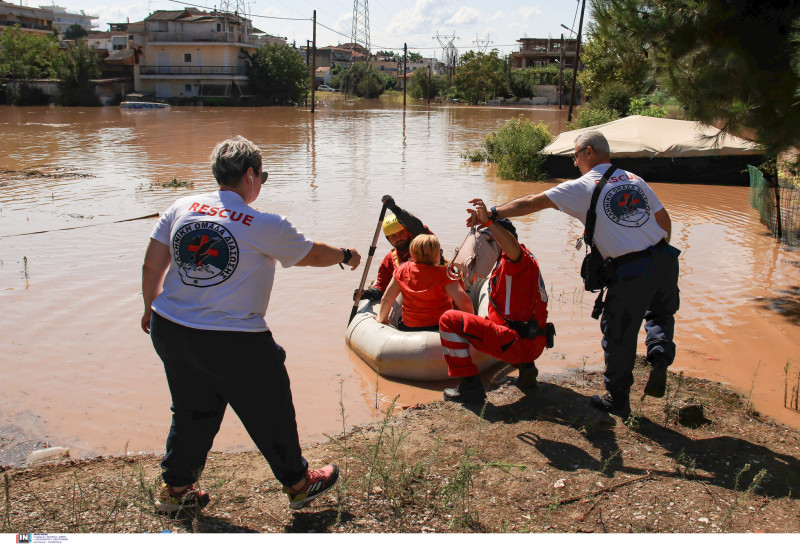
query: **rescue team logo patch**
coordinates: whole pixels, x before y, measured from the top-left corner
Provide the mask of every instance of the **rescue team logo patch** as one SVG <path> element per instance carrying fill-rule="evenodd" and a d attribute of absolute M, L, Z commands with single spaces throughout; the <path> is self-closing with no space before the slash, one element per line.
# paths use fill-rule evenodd
<path fill-rule="evenodd" d="M 180 276 L 184 284 L 199 287 L 209 287 L 223 282 L 231 276 L 236 269 L 239 261 L 239 250 L 235 239 L 229 230 L 223 226 L 213 222 L 197 222 L 186 225 L 177 232 L 173 239 L 173 250 L 178 266 Z"/>
<path fill-rule="evenodd" d="M 616 186 L 607 192 L 604 198 L 603 207 L 608 218 L 615 223 L 627 227 L 638 227 L 646 223 L 650 216 L 650 207 L 644 194 L 638 186 L 628 184 L 626 185 Z"/>

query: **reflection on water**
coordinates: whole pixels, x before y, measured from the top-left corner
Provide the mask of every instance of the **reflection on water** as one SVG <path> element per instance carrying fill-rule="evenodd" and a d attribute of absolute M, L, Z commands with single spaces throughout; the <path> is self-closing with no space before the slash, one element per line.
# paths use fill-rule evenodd
<path fill-rule="evenodd" d="M 163 211 L 176 197 L 214 189 L 207 158 L 217 141 L 240 133 L 262 147 L 270 178 L 255 207 L 284 215 L 314 240 L 368 249 L 384 193 L 419 216 L 438 235 L 447 254 L 463 239 L 466 202 L 475 196 L 497 204 L 553 185 L 498 180 L 489 166 L 465 163 L 458 155 L 517 114 L 549 123 L 555 132 L 563 128 L 567 110 L 411 106 L 407 109 L 376 104 L 354 106 L 322 102 L 313 115 L 306 109 L 173 108 L 165 111 L 123 111 L 119 109 L 0 108 L 1 143 L 0 176 L 0 302 L 3 306 L 1 367 L 7 392 L 0 404 L 5 424 L 0 434 L 39 435 L 83 453 L 109 453 L 162 448 L 169 420 L 169 397 L 161 366 L 146 335 L 139 331 L 141 258 L 154 220 L 116 222 Z M 747 188 L 653 184 L 673 219 L 673 243 L 682 249 L 681 304 L 677 328 L 679 355 L 674 368 L 729 383 L 747 394 L 756 378 L 752 397 L 759 411 L 798 427 L 799 415 L 782 407 L 783 367 L 789 357 L 798 358 L 797 325 L 769 308 L 781 308 L 782 292 L 794 293 L 800 284 L 797 256 L 774 245 L 748 205 Z M 372 419 L 381 400 L 400 394 L 400 405 L 439 399 L 441 389 L 392 383 L 378 378 L 346 349 L 343 335 L 360 273 L 335 269 L 280 269 L 266 320 L 287 352 L 302 440 L 306 442 L 340 430 L 339 399 L 345 404 L 347 426 Z M 578 222 L 552 209 L 516 221 L 520 237 L 538 257 L 551 294 L 551 319 L 558 327 L 556 347 L 543 355 L 538 365 L 546 372 L 602 363 L 598 323 L 588 318 L 593 296 L 584 296 L 577 271 L 582 255 L 572 249 L 583 228 Z M 236 418 L 228 417 L 214 447 L 229 449 L 252 447 Z M 193 188 L 173 189 L 159 186 L 173 178 L 192 181 Z M 35 170 L 45 174 L 72 172 L 75 176 L 36 177 L 19 174 Z M 383 238 L 379 243 L 378 257 L 390 248 Z"/>

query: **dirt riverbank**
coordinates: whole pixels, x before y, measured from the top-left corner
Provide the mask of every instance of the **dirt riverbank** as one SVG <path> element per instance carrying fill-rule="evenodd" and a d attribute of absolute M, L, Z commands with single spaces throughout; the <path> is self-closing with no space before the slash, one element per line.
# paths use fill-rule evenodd
<path fill-rule="evenodd" d="M 576 372 L 566 376 L 543 376 L 536 392 L 526 395 L 516 388 L 514 375 L 495 374 L 484 410 L 437 402 L 424 406 L 398 407 L 389 418 L 305 448 L 304 453 L 313 467 L 332 461 L 341 467 L 340 481 L 332 491 L 298 512 L 290 511 L 280 487 L 259 453 L 212 453 L 200 484 L 211 493 L 212 503 L 196 518 L 172 519 L 153 513 L 152 497 L 158 482 L 158 456 L 109 457 L 24 469 L 3 469 L 2 532 L 152 532 L 156 531 L 253 532 L 800 532 L 800 432 L 766 420 L 748 408 L 748 402 L 717 383 L 671 374 L 667 398 L 638 400 L 648 369 L 637 367 L 632 418 L 625 422 L 590 409 L 587 396 L 601 389 L 601 374 Z M 703 406 L 704 419 L 688 427 L 676 421 L 678 407 L 687 403 Z"/>

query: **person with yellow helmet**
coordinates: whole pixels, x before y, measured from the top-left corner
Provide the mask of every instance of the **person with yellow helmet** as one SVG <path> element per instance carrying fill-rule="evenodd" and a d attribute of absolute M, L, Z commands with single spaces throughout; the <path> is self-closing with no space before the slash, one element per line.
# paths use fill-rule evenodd
<path fill-rule="evenodd" d="M 382 200 L 393 214 L 385 218 L 382 224 L 382 230 L 387 239 L 392 246 L 392 250 L 385 256 L 380 265 L 376 282 L 373 286 L 360 293 L 360 298 L 365 299 L 379 301 L 393 277 L 394 270 L 401 264 L 410 260 L 411 256 L 409 247 L 412 239 L 421 234 L 434 234 L 417 217 L 396 205 L 394 200 L 390 195 L 385 195 Z M 354 300 L 359 294 L 358 289 L 354 294 Z"/>

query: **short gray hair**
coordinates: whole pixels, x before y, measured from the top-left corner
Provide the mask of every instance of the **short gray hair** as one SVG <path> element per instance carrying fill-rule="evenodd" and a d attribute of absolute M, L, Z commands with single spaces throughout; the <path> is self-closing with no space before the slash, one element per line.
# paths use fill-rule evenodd
<path fill-rule="evenodd" d="M 598 130 L 590 130 L 581 134 L 575 141 L 575 145 L 580 149 L 591 146 L 595 154 L 602 156 L 610 156 L 610 147 L 608 142 L 604 135 Z"/>
<path fill-rule="evenodd" d="M 217 144 L 210 157 L 212 173 L 220 185 L 232 186 L 238 184 L 248 169 L 252 167 L 256 172 L 261 172 L 262 160 L 262 154 L 260 149 L 250 141 L 240 135 L 226 140 Z"/>

